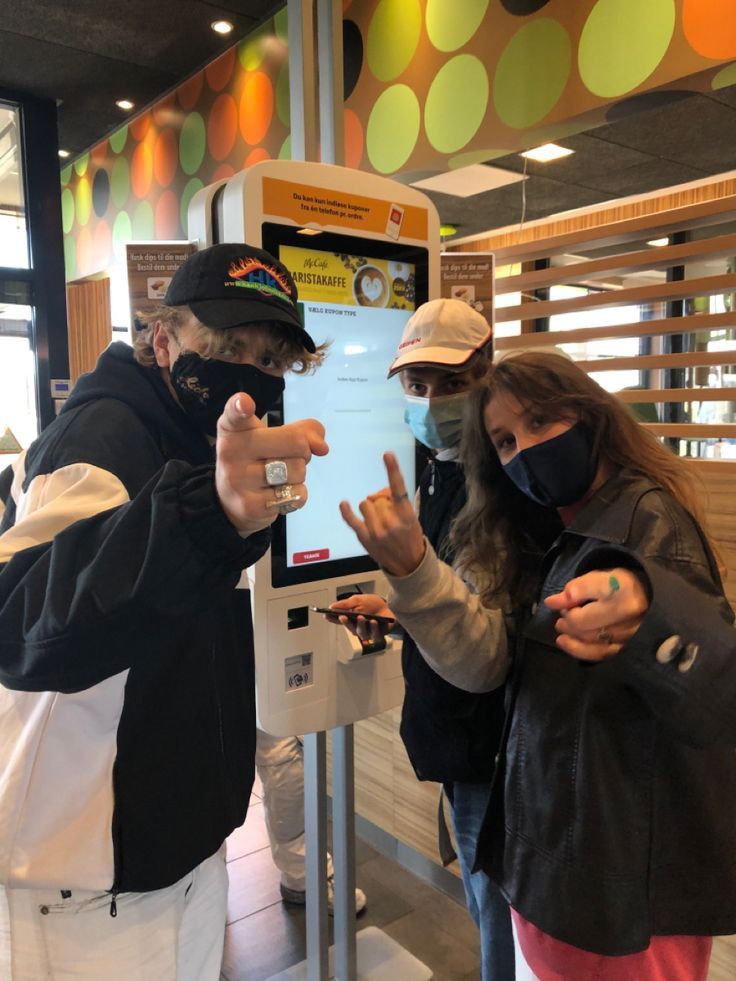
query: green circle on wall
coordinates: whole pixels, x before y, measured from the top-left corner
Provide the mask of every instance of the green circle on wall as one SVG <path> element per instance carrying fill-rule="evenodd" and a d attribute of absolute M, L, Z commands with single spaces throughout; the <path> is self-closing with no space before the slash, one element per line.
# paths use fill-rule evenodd
<path fill-rule="evenodd" d="M 238 46 L 238 56 L 241 66 L 247 71 L 252 71 L 259 67 L 264 59 L 267 48 L 268 39 L 273 36 L 270 24 L 266 24 L 243 40 Z"/>
<path fill-rule="evenodd" d="M 468 54 L 461 54 L 451 59 L 438 71 L 430 86 L 425 105 L 425 130 L 430 144 L 440 153 L 454 153 L 467 144 L 475 134 L 483 121 L 488 104 L 489 84 L 486 70 L 479 58 Z M 462 111 L 457 110 L 462 105 Z"/>
<path fill-rule="evenodd" d="M 506 125 L 518 129 L 533 126 L 550 112 L 561 96 L 567 83 L 571 67 L 571 44 L 567 32 L 563 26 L 551 18 L 541 18 L 528 22 L 514 34 L 498 61 L 493 84 L 493 98 L 498 115 Z"/>
<path fill-rule="evenodd" d="M 512 152 L 508 149 L 502 149 L 495 148 L 491 149 L 481 149 L 467 152 L 453 156 L 448 160 L 447 165 L 450 170 L 459 169 L 476 164 L 480 164 L 507 155 Z"/>
<path fill-rule="evenodd" d="M 276 107 L 278 118 L 285 126 L 289 127 L 290 123 L 290 100 L 289 77 L 289 68 L 288 61 L 285 61 L 283 66 L 278 76 L 276 87 Z"/>
<path fill-rule="evenodd" d="M 407 85 L 399 84 L 387 89 L 378 97 L 369 116 L 366 133 L 366 148 L 372 166 L 381 173 L 391 173 L 397 171 L 406 163 L 414 148 L 419 134 L 420 122 L 420 107 L 415 93 Z"/>
<path fill-rule="evenodd" d="M 115 161 L 113 165 L 110 184 L 112 201 L 117 208 L 123 207 L 127 200 L 130 192 L 130 172 L 128 160 L 123 157 L 118 157 Z"/>
<path fill-rule="evenodd" d="M 109 139 L 110 146 L 115 153 L 120 153 L 123 149 L 126 143 L 128 134 L 128 124 L 126 124 L 114 132 Z"/>
<path fill-rule="evenodd" d="M 418 44 L 422 25 L 422 13 L 418 0 L 380 0 L 369 25 L 366 49 L 368 66 L 375 77 L 381 81 L 391 81 L 398 77 L 410 64 Z"/>
<path fill-rule="evenodd" d="M 89 153 L 85 153 L 74 162 L 74 169 L 78 176 L 83 176 L 86 172 L 89 162 Z"/>
<path fill-rule="evenodd" d="M 731 85 L 736 84 L 736 63 L 733 63 L 720 70 L 713 78 L 711 82 L 711 86 L 714 91 Z"/>
<path fill-rule="evenodd" d="M 60 170 L 60 180 L 63 186 L 67 185 L 71 177 L 72 171 L 72 164 L 68 164 Z"/>
<path fill-rule="evenodd" d="M 77 223 L 81 226 L 86 225 L 90 217 L 92 205 L 92 191 L 90 183 L 86 176 L 81 178 L 77 184 L 75 196 L 75 206 Z"/>
<path fill-rule="evenodd" d="M 656 68 L 666 53 L 673 35 L 676 19 L 675 0 L 647 0 L 646 4 L 638 0 L 598 0 L 590 13 L 581 33 L 578 50 L 578 63 L 581 79 L 590 92 L 602 98 L 615 98 L 630 92 L 646 80 Z"/>
<path fill-rule="evenodd" d="M 283 43 L 288 44 L 288 9 L 285 5 L 274 17 L 274 28 L 276 35 Z"/>
<path fill-rule="evenodd" d="M 278 159 L 285 160 L 291 160 L 291 135 L 288 135 L 280 147 L 278 155 Z"/>
<path fill-rule="evenodd" d="M 179 156 L 182 169 L 186 174 L 191 175 L 195 173 L 201 165 L 204 157 L 206 145 L 206 126 L 200 113 L 192 112 L 187 117 L 181 129 L 179 147 Z"/>
<path fill-rule="evenodd" d="M 188 227 L 188 211 L 189 205 L 194 194 L 204 186 L 203 182 L 198 178 L 192 178 L 185 186 L 182 193 L 180 203 L 180 219 L 182 228 L 186 234 Z"/>
<path fill-rule="evenodd" d="M 63 234 L 68 235 L 74 223 L 75 211 L 74 196 L 72 192 L 69 188 L 65 188 L 62 192 L 61 196 L 62 224 Z"/>
<path fill-rule="evenodd" d="M 450 3 L 445 0 L 427 0 L 425 19 L 428 36 L 434 47 L 441 51 L 446 52 L 457 50 L 469 41 L 477 31 L 485 16 L 490 0 L 454 0 Z"/>
<path fill-rule="evenodd" d="M 113 224 L 112 235 L 114 253 L 118 259 L 124 259 L 126 254 L 125 247 L 132 238 L 132 227 L 130 217 L 126 211 L 121 211 L 116 217 Z"/>
<path fill-rule="evenodd" d="M 67 281 L 74 279 L 76 272 L 76 244 L 74 238 L 70 236 L 65 236 L 63 245 L 64 255 L 65 277 Z"/>
<path fill-rule="evenodd" d="M 132 219 L 132 230 L 133 238 L 137 240 L 150 240 L 155 238 L 154 225 L 154 213 L 151 204 L 146 200 L 141 200 L 136 207 Z"/>

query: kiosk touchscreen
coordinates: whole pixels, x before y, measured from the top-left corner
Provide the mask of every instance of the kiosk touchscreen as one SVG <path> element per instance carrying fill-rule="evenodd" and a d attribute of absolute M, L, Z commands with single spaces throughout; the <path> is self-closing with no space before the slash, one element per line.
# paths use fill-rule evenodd
<path fill-rule="evenodd" d="M 334 625 L 313 608 L 326 608 L 342 594 L 362 591 L 386 595 L 387 583 L 339 514 L 339 501 L 347 499 L 356 511 L 361 500 L 387 483 L 382 453 L 390 449 L 397 455 L 409 489 L 415 486 L 415 441 L 404 421 L 404 402 L 399 380 L 386 378 L 405 324 L 418 305 L 439 294 L 439 218 L 430 200 L 418 191 L 382 177 L 335 166 L 292 161 L 266 161 L 198 193 L 191 203 L 189 233 L 203 241 L 243 241 L 267 249 L 290 269 L 297 285 L 305 326 L 317 344 L 328 343 L 324 364 L 313 374 L 288 374 L 282 404 L 269 418 L 269 424 L 286 424 L 304 418 L 318 418 L 325 427 L 330 453 L 309 463 L 307 506 L 274 522 L 272 548 L 249 572 L 253 603 L 259 725 L 277 736 L 334 729 L 398 706 L 403 696 L 399 641 L 389 638 L 384 650 L 365 649 L 344 627 Z"/>
<path fill-rule="evenodd" d="M 271 558 L 271 581 L 275 588 L 374 569 L 351 529 L 339 518 L 339 501 L 347 499 L 354 505 L 386 483 L 382 454 L 389 449 L 396 454 L 409 487 L 415 484 L 415 442 L 410 430 L 403 423 L 404 402 L 399 379 L 386 377 L 406 321 L 427 294 L 427 250 L 365 241 L 353 236 L 326 234 L 312 238 L 313 247 L 304 247 L 304 236 L 274 224 L 264 226 L 263 245 L 287 265 L 297 284 L 306 328 L 317 344 L 328 343 L 326 359 L 317 373 L 289 378 L 277 422 L 288 423 L 311 415 L 325 426 L 331 453 L 309 463 L 309 505 L 276 523 Z"/>

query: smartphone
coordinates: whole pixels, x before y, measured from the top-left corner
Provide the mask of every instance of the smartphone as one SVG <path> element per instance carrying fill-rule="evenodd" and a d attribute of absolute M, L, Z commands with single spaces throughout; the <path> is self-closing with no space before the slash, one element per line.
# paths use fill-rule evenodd
<path fill-rule="evenodd" d="M 310 606 L 310 610 L 314 612 L 332 616 L 345 616 L 350 620 L 357 621 L 359 617 L 363 617 L 367 621 L 372 621 L 383 624 L 395 624 L 396 620 L 392 618 L 353 611 L 342 610 L 338 610 L 327 608 L 321 608 L 314 606 Z"/>

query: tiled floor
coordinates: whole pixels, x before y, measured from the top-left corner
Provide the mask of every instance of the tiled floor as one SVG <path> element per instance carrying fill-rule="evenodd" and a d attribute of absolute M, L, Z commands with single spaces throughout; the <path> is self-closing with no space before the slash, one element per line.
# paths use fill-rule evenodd
<path fill-rule="evenodd" d="M 225 981 L 262 981 L 305 958 L 306 951 L 304 910 L 282 904 L 279 891 L 279 875 L 272 862 L 263 819 L 263 808 L 256 785 L 247 820 L 228 840 L 228 868 L 230 879 L 228 919 L 222 974 Z M 378 926 L 431 968 L 437 981 L 474 981 L 478 978 L 479 948 L 477 933 L 466 911 L 454 901 L 359 840 L 357 847 L 357 882 L 368 896 L 368 907 L 359 919 L 357 927 Z"/>
<path fill-rule="evenodd" d="M 272 862 L 265 829 L 259 784 L 256 784 L 246 823 L 228 839 L 228 865 L 230 884 L 227 931 L 222 973 L 223 981 L 262 981 L 305 958 L 305 918 L 303 909 L 285 906 L 280 899 L 278 873 Z M 477 933 L 465 910 L 454 901 L 359 840 L 357 848 L 357 880 L 368 896 L 368 908 L 359 920 L 358 928 L 371 925 L 379 927 L 433 969 L 435 981 L 478 981 L 479 949 Z M 715 941 L 708 981 L 733 981 L 736 976 L 736 938 L 720 938 Z"/>

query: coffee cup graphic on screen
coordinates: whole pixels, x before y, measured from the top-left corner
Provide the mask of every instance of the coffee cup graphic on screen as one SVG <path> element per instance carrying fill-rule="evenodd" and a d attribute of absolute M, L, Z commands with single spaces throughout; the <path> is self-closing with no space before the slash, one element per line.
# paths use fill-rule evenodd
<path fill-rule="evenodd" d="M 389 285 L 386 275 L 379 269 L 372 265 L 364 265 L 356 272 L 353 281 L 353 292 L 356 302 L 360 305 L 374 307 L 386 307 L 389 297 Z"/>

